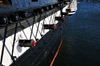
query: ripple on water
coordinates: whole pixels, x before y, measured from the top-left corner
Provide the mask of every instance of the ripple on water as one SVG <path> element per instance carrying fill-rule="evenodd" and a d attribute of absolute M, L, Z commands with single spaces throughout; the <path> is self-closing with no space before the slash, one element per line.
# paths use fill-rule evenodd
<path fill-rule="evenodd" d="M 100 3 L 96 2 L 95 3 L 91 2 L 90 3 L 82 2 L 84 3 L 79 3 L 78 5 L 78 9 L 76 13 L 68 18 L 68 26 L 66 30 L 66 34 L 63 44 L 63 46 L 62 46 L 58 56 L 57 57 L 55 61 L 53 66 L 100 66 L 100 62 L 99 64 L 100 60 Z"/>

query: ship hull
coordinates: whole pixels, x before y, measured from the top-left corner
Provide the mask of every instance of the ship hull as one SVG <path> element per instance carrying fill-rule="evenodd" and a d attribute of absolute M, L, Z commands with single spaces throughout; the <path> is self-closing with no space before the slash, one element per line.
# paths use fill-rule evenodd
<path fill-rule="evenodd" d="M 41 0 L 33 0 L 29 1 L 25 0 L 26 1 L 13 0 L 15 1 L 7 0 L 8 1 L 10 2 L 7 5 L 6 0 L 3 2 L 5 0 L 2 0 L 2 4 L 1 2 L 0 5 L 1 8 L 0 9 L 0 45 L 0 66 L 50 66 L 48 65 L 52 66 L 53 63 L 58 53 L 62 43 L 63 38 L 64 40 L 65 31 L 67 26 L 67 22 L 69 11 L 66 10 L 70 10 L 70 1 L 68 0 L 64 1 L 66 0 L 60 1 L 62 0 L 47 0 L 49 1 Z M 4 5 L 6 6 L 3 6 Z"/>
<path fill-rule="evenodd" d="M 54 57 L 57 56 L 58 50 L 60 49 L 62 41 L 64 38 L 66 26 L 66 22 L 61 23 L 61 22 L 57 24 L 58 28 L 54 31 L 55 30 L 51 30 L 44 36 L 43 36 L 41 40 L 39 40 L 37 45 L 39 46 L 36 46 L 33 50 L 33 48 L 28 49 L 24 54 L 17 59 L 15 63 L 11 64 L 11 66 L 15 66 L 13 65 L 18 66 L 42 66 L 40 65 L 45 66 L 50 66 L 50 64 L 51 64 Z"/>

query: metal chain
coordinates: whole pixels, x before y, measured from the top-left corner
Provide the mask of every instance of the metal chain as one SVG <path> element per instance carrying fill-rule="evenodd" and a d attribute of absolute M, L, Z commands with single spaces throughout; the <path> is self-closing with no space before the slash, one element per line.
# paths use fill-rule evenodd
<path fill-rule="evenodd" d="M 33 19 L 32 27 L 31 31 L 30 38 L 31 39 L 33 31 L 34 24 L 35 20 L 35 16 Z M 36 37 L 34 35 L 35 39 L 36 41 Z"/>
<path fill-rule="evenodd" d="M 16 37 L 17 27 L 18 23 L 16 23 L 15 26 L 15 30 L 13 42 L 12 49 L 12 56 L 11 54 L 12 57 L 11 58 L 15 64 L 15 58 L 17 58 L 13 56 L 15 43 Z"/>
<path fill-rule="evenodd" d="M 4 52 L 4 48 L 6 39 L 7 29 L 8 26 L 6 25 L 5 27 L 4 38 L 2 49 L 1 58 L 0 63 L 1 61 L 1 66 L 2 64 L 3 56 Z"/>
<path fill-rule="evenodd" d="M 36 39 L 37 42 L 39 40 L 36 38 L 38 33 L 40 23 L 39 21 L 37 28 L 35 37 Z M 40 20 L 41 18 L 41 13 L 40 15 Z"/>

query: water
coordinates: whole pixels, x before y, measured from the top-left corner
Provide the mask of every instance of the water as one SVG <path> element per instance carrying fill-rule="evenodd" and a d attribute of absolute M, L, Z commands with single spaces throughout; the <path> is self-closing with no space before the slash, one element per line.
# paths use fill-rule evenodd
<path fill-rule="evenodd" d="M 93 2 L 95 3 L 91 2 L 87 3 L 88 2 L 81 2 L 83 3 L 78 3 L 78 9 L 76 13 L 76 14 L 73 15 L 68 18 L 68 26 L 66 30 L 66 34 L 63 44 L 57 57 L 55 61 L 53 66 L 100 66 L 100 1 L 99 3 L 97 2 Z"/>

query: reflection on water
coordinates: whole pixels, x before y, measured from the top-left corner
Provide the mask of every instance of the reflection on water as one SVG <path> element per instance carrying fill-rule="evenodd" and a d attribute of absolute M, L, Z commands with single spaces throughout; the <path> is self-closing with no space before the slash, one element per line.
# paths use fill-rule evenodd
<path fill-rule="evenodd" d="M 92 3 L 93 2 L 88 3 L 86 2 L 82 2 L 84 3 L 79 3 L 78 5 L 78 9 L 77 13 L 72 16 L 69 17 L 68 22 L 68 26 L 66 30 L 66 35 L 63 43 L 59 53 L 55 61 L 53 66 L 100 66 L 100 3 L 96 2 Z"/>

